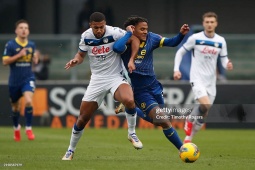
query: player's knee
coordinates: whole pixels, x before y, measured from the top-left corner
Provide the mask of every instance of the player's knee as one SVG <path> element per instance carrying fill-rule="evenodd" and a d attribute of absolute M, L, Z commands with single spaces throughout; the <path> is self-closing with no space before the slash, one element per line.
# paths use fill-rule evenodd
<path fill-rule="evenodd" d="M 27 99 L 25 102 L 25 106 L 27 107 L 31 107 L 32 105 L 32 99 Z"/>
<path fill-rule="evenodd" d="M 201 115 L 206 115 L 210 108 L 211 108 L 211 104 L 201 104 L 199 107 L 199 111 Z"/>
<path fill-rule="evenodd" d="M 12 111 L 15 112 L 19 112 L 20 109 L 19 106 L 15 105 L 16 106 L 12 106 Z"/>
<path fill-rule="evenodd" d="M 130 98 L 128 98 L 123 101 L 124 106 L 128 109 L 132 109 L 136 107 L 135 106 L 134 99 Z"/>
<path fill-rule="evenodd" d="M 163 121 L 154 123 L 154 125 L 159 126 L 160 126 L 164 129 L 169 129 L 167 128 L 171 127 L 171 122 L 169 120 L 165 120 Z"/>

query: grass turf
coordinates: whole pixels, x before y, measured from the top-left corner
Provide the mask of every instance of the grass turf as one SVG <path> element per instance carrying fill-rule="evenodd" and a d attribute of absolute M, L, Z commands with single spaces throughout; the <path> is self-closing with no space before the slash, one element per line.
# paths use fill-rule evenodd
<path fill-rule="evenodd" d="M 190 164 L 182 162 L 179 157 L 177 149 L 172 144 L 168 142 L 160 129 L 138 129 L 137 133 L 144 146 L 143 150 L 135 150 L 127 139 L 127 129 L 86 129 L 78 144 L 73 161 L 62 161 L 61 159 L 65 152 L 69 144 L 71 129 L 57 129 L 34 127 L 34 132 L 36 136 L 35 141 L 28 141 L 25 135 L 24 129 L 22 129 L 22 140 L 19 142 L 13 142 L 13 131 L 11 127 L 0 127 L 0 169 L 71 169 L 94 170 L 108 170 L 116 169 L 127 170 L 131 169 L 135 170 L 176 169 L 184 170 L 195 169 L 225 169 L 255 169 L 255 150 L 253 147 L 255 140 L 255 130 L 231 130 L 219 129 L 215 130 L 209 129 L 200 131 L 193 141 L 199 148 L 201 152 L 200 158 L 194 163 Z M 183 140 L 184 132 L 181 130 L 177 131 Z M 8 166 L 4 165 L 12 164 Z"/>

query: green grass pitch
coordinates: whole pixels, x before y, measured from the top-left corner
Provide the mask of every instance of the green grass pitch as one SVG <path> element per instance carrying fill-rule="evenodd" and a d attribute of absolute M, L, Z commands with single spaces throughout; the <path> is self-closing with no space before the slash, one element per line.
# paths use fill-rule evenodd
<path fill-rule="evenodd" d="M 172 144 L 168 142 L 160 129 L 138 129 L 137 133 L 144 146 L 143 150 L 135 150 L 131 144 L 127 139 L 127 129 L 86 129 L 78 144 L 73 161 L 62 161 L 61 159 L 65 152 L 69 144 L 71 129 L 55 129 L 38 127 L 34 127 L 34 132 L 36 136 L 36 141 L 28 141 L 25 135 L 24 128 L 22 130 L 22 141 L 17 143 L 13 141 L 13 131 L 11 127 L 0 127 L 0 169 L 58 169 L 62 170 L 66 169 L 89 170 L 131 170 L 161 170 L 174 169 L 185 170 L 196 169 L 194 170 L 211 169 L 223 170 L 230 169 L 255 169 L 255 130 L 233 130 L 219 129 L 215 130 L 209 129 L 203 130 L 198 133 L 193 142 L 198 146 L 201 152 L 200 158 L 194 163 L 185 163 L 180 160 L 177 149 Z M 182 140 L 185 133 L 181 130 L 177 130 Z"/>

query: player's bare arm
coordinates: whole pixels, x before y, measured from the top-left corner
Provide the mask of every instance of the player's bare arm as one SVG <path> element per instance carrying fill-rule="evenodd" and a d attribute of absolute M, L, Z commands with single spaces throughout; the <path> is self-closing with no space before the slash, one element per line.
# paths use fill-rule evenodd
<path fill-rule="evenodd" d="M 180 32 L 184 35 L 185 35 L 189 32 L 190 28 L 189 28 L 188 24 L 185 24 L 181 27 Z"/>
<path fill-rule="evenodd" d="M 2 60 L 3 65 L 5 66 L 13 63 L 17 61 L 15 60 L 17 60 L 22 57 L 26 55 L 27 53 L 27 48 L 23 48 L 19 53 L 11 57 L 6 58 Z"/>
<path fill-rule="evenodd" d="M 86 52 L 78 51 L 74 57 L 73 59 L 72 59 L 68 62 L 66 64 L 64 68 L 67 70 L 70 68 L 82 63 L 86 55 Z"/>

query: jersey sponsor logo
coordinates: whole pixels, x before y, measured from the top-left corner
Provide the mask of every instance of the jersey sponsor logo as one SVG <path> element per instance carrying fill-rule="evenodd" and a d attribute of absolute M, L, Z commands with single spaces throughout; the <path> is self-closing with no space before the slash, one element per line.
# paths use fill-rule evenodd
<path fill-rule="evenodd" d="M 92 53 L 95 55 L 107 53 L 110 51 L 110 47 L 100 46 L 102 47 L 96 47 L 96 46 L 92 48 Z"/>
<path fill-rule="evenodd" d="M 210 54 L 215 55 L 219 52 L 213 48 L 210 48 L 206 46 L 206 48 L 205 46 L 201 52 L 203 54 Z"/>

